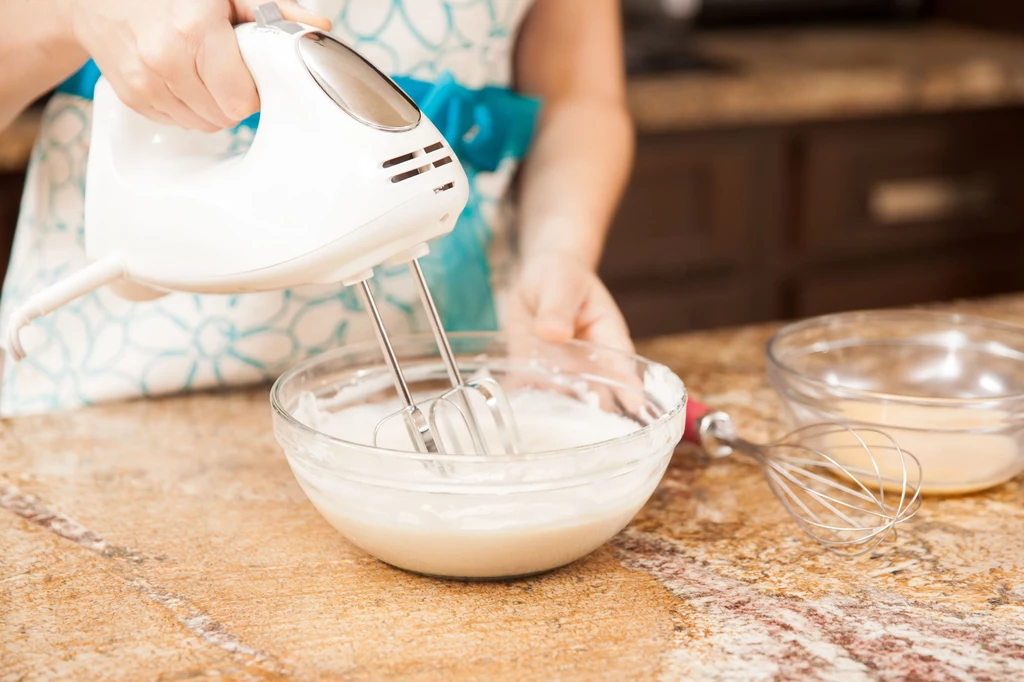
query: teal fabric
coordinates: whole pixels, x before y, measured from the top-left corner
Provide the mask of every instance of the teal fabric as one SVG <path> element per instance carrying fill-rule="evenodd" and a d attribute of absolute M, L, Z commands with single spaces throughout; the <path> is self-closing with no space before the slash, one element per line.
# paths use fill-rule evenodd
<path fill-rule="evenodd" d="M 533 137 L 541 106 L 540 100 L 519 95 L 507 88 L 491 86 L 476 89 L 463 86 L 447 71 L 433 83 L 404 76 L 392 78 L 417 104 L 425 115 L 439 129 L 462 163 L 470 179 L 470 188 L 475 188 L 474 178 L 478 173 L 495 171 L 504 159 L 521 159 L 527 152 Z M 446 328 L 452 331 L 493 330 L 498 327 L 487 254 L 493 236 L 483 211 L 483 200 L 476 191 L 471 191 L 467 206 L 459 218 L 453 232 L 431 244 L 431 254 L 421 262 L 439 307 Z M 92 99 L 101 70 L 91 61 L 59 87 L 57 91 Z M 235 132 L 243 128 L 258 129 L 259 113 L 237 125 Z M 404 276 L 406 270 L 381 267 L 377 276 Z"/>
<path fill-rule="evenodd" d="M 58 87 L 56 92 L 67 94 L 77 95 L 90 100 L 93 99 L 96 84 L 101 74 L 99 69 L 93 60 L 89 60 L 82 68 Z"/>
<path fill-rule="evenodd" d="M 540 108 L 539 100 L 518 95 L 506 88 L 488 86 L 480 89 L 470 89 L 458 84 L 450 72 L 445 72 L 433 84 L 406 77 L 395 77 L 395 81 L 416 102 L 423 112 L 438 128 L 452 147 L 462 163 L 478 171 L 494 171 L 505 158 L 519 159 L 525 155 L 531 142 Z"/>

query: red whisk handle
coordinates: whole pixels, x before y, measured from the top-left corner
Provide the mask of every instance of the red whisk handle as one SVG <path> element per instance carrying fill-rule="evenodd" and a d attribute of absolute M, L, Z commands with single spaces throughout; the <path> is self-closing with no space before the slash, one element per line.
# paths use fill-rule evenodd
<path fill-rule="evenodd" d="M 685 413 L 685 428 L 683 436 L 685 440 L 699 445 L 702 444 L 699 429 L 700 420 L 713 411 L 710 407 L 691 397 L 688 396 Z"/>

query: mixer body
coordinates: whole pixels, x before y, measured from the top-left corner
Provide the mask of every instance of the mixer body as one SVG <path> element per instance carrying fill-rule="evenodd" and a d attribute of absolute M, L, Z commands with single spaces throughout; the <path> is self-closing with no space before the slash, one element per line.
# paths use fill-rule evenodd
<path fill-rule="evenodd" d="M 90 261 L 119 257 L 127 279 L 155 290 L 220 293 L 272 290 L 313 283 L 354 282 L 367 278 L 374 266 L 394 258 L 421 254 L 417 247 L 452 230 L 468 198 L 467 176 L 441 134 L 394 83 L 344 44 L 319 31 L 289 22 L 262 22 L 237 27 L 239 45 L 261 96 L 261 119 L 250 148 L 239 154 L 224 153 L 222 137 L 154 123 L 121 103 L 105 80 L 97 86 L 85 208 L 85 242 Z M 144 292 L 121 287 L 126 294 L 138 299 Z"/>

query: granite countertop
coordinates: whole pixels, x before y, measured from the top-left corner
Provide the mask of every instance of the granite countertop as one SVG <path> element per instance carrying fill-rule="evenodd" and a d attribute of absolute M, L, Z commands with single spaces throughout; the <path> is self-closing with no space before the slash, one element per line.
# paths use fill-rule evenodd
<path fill-rule="evenodd" d="M 730 68 L 726 71 L 695 72 L 633 79 L 629 89 L 630 106 L 640 132 L 654 132 L 725 126 L 783 123 L 844 118 L 986 108 L 1024 104 L 1024 38 L 936 23 L 908 26 L 729 31 L 700 34 L 695 42 L 695 52 Z"/>
<path fill-rule="evenodd" d="M 866 116 L 987 108 L 1024 104 L 1024 38 L 937 23 L 914 26 L 881 26 L 850 28 L 806 28 L 712 32 L 697 36 L 696 52 L 728 67 L 725 71 L 689 72 L 633 78 L 629 87 L 630 107 L 640 132 L 660 132 L 727 126 L 769 124 Z M 0 172 L 23 169 L 39 126 L 40 114 L 37 110 L 25 114 L 0 135 Z"/>
<path fill-rule="evenodd" d="M 1024 670 L 1024 494 L 1021 479 L 975 496 L 928 500 L 916 520 L 872 556 L 851 560 L 835 557 L 801 537 L 752 467 L 741 461 L 701 462 L 687 446 L 678 451 L 659 489 L 628 529 L 594 554 L 567 568 L 540 577 L 507 583 L 456 583 L 418 577 L 384 566 L 349 545 L 307 504 L 271 434 L 266 388 L 251 391 L 135 402 L 4 422 L 0 437 L 0 675 L 4 679 L 182 679 L 219 675 L 240 679 L 686 679 L 1022 679 Z M 778 432 L 778 405 L 764 378 L 762 348 L 773 326 L 668 337 L 644 344 L 642 352 L 669 364 L 709 403 L 732 411 L 748 437 L 762 439 Z M 1024 322 L 1024 296 L 957 307 L 1006 320 Z"/>

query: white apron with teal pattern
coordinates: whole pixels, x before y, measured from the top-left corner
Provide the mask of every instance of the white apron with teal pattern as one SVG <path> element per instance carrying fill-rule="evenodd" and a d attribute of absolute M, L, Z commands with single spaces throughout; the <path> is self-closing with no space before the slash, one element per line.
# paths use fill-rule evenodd
<path fill-rule="evenodd" d="M 539 104 L 510 92 L 513 42 L 530 0 L 308 0 L 302 4 L 334 19 L 334 33 L 363 53 L 407 90 L 444 134 L 464 164 L 471 181 L 471 198 L 453 233 L 434 244 L 423 265 L 448 329 L 491 329 L 497 327 L 495 296 L 502 288 L 509 255 L 509 214 L 506 198 L 511 176 L 532 135 Z M 339 285 L 235 296 L 170 295 L 152 302 L 131 303 L 101 289 L 37 321 L 23 333 L 29 357 L 20 363 L 5 362 L 0 414 L 7 415 L 74 407 L 98 401 L 266 381 L 304 357 L 338 345 L 372 338 L 368 323 L 354 294 Z M 99 73 L 92 63 L 62 86 L 46 107 L 42 131 L 33 153 L 0 312 L 6 321 L 7 312 L 29 295 L 84 266 L 83 215 L 84 180 L 89 141 L 92 90 Z M 405 267 L 380 269 L 372 281 L 388 329 L 399 335 L 427 329 Z M 226 149 L 248 146 L 258 116 L 221 134 Z"/>

